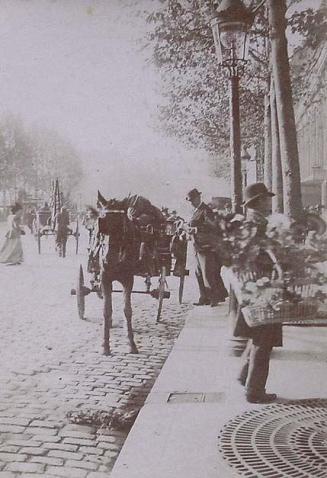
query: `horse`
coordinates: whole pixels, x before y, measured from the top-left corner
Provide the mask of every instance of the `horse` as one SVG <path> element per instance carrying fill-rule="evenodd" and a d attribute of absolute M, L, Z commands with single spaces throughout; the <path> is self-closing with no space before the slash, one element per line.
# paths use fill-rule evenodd
<path fill-rule="evenodd" d="M 135 267 L 138 255 L 138 249 L 133 222 L 129 218 L 127 214 L 128 206 L 126 199 L 121 201 L 114 199 L 108 201 L 98 192 L 98 206 L 103 209 L 100 209 L 98 221 L 98 232 L 107 238 L 102 247 L 102 254 L 100 258 L 100 276 L 101 286 L 104 302 L 103 314 L 104 318 L 104 341 L 103 346 L 105 355 L 111 355 L 110 342 L 110 330 L 112 326 L 112 285 L 113 281 L 117 281 L 121 284 L 123 289 L 124 313 L 126 319 L 128 340 L 129 340 L 130 353 L 137 354 L 138 350 L 134 340 L 134 336 L 132 326 L 132 315 L 131 296 L 134 280 Z"/>

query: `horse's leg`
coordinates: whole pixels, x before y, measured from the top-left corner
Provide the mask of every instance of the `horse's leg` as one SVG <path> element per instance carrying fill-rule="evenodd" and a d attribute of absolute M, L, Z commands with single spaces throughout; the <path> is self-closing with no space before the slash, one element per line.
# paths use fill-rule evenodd
<path fill-rule="evenodd" d="M 104 317 L 104 340 L 103 345 L 104 355 L 110 355 L 110 329 L 112 326 L 112 283 L 105 273 L 106 272 L 102 272 L 101 277 L 101 286 L 103 295 L 104 305 L 103 313 Z"/>
<path fill-rule="evenodd" d="M 130 352 L 135 354 L 139 353 L 137 347 L 134 341 L 134 338 L 132 326 L 132 317 L 131 294 L 133 286 L 134 278 L 135 277 L 131 276 L 124 280 L 123 286 L 124 304 L 124 313 L 126 318 L 127 332 L 130 345 Z"/>

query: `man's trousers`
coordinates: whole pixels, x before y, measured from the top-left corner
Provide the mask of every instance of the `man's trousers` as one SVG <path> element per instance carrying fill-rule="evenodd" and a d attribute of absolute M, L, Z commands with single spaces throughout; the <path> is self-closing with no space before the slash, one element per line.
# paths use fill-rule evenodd
<path fill-rule="evenodd" d="M 195 272 L 199 287 L 200 293 L 200 300 L 223 301 L 228 295 L 220 275 L 221 264 L 219 264 L 216 253 L 210 251 L 206 252 L 196 252 L 195 255 L 197 264 Z"/>

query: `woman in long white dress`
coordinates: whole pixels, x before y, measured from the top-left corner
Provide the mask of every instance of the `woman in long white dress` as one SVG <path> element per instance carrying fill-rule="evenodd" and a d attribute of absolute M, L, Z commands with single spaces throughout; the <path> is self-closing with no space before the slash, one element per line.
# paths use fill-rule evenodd
<path fill-rule="evenodd" d="M 23 263 L 23 253 L 21 237 L 22 231 L 21 232 L 20 222 L 22 214 L 22 207 L 20 204 L 16 204 L 11 207 L 11 214 L 7 217 L 8 230 L 5 236 L 5 240 L 1 247 L 0 252 L 0 263 L 11 265 L 17 265 Z"/>

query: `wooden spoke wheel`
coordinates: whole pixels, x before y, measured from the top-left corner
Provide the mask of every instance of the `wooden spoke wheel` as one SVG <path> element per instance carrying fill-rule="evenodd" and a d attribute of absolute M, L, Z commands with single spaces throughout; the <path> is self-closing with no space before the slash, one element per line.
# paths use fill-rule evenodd
<path fill-rule="evenodd" d="M 158 303 L 157 320 L 155 321 L 159 322 L 161 316 L 163 301 L 165 294 L 165 290 L 167 282 L 166 281 L 166 266 L 162 266 L 161 269 L 161 273 L 159 278 L 158 293 Z"/>
<path fill-rule="evenodd" d="M 81 264 L 80 266 L 77 281 L 76 294 L 77 304 L 78 314 L 80 319 L 82 320 L 84 319 L 85 309 L 85 302 L 84 281 L 84 277 L 83 268 Z"/>

